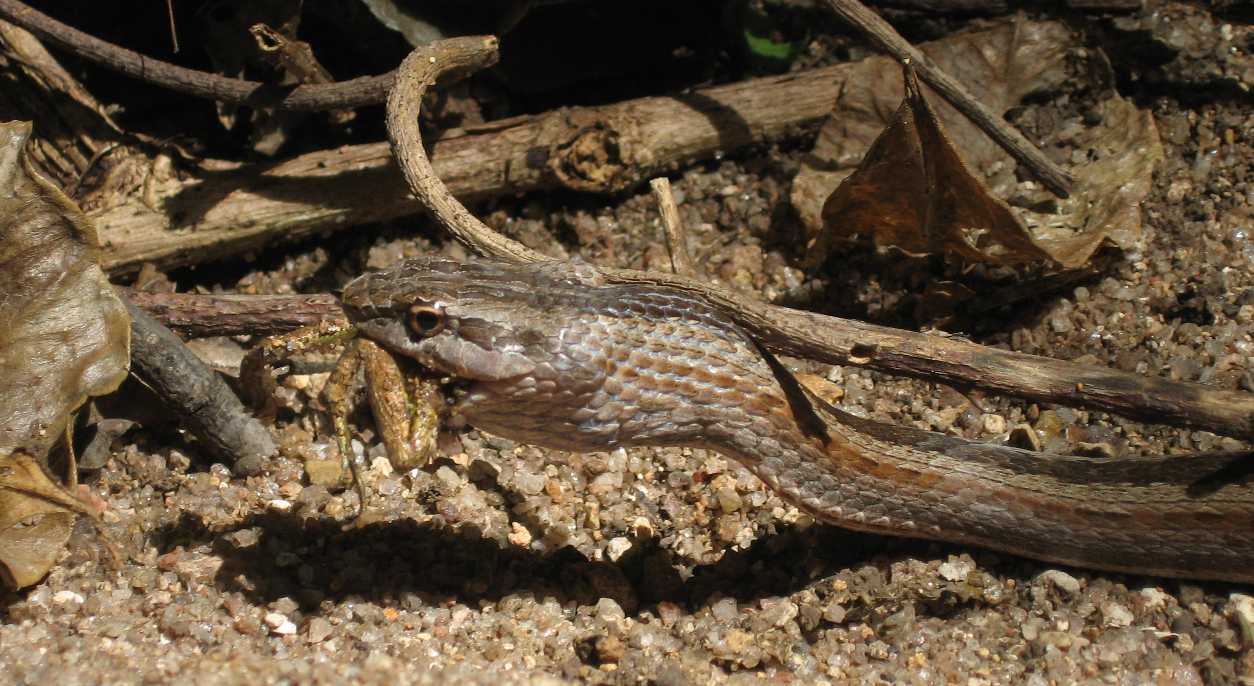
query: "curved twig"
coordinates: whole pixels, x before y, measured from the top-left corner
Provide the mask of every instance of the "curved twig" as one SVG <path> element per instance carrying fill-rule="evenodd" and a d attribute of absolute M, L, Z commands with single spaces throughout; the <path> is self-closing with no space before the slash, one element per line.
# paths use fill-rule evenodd
<path fill-rule="evenodd" d="M 1254 395 L 1130 374 L 1112 369 L 1000 350 L 957 339 L 898 330 L 865 323 L 769 305 L 685 276 L 621 269 L 597 268 L 607 283 L 662 285 L 694 293 L 720 307 L 774 352 L 835 364 L 852 364 L 961 387 L 977 387 L 1004 395 L 1106 411 L 1143 421 L 1202 429 L 1245 438 L 1254 438 Z M 455 199 L 432 170 L 422 144 L 417 118 L 424 90 L 446 70 L 493 62 L 497 43 L 490 39 L 456 39 L 418 48 L 398 68 L 397 86 L 388 98 L 388 130 L 394 153 L 414 193 L 458 240 L 479 253 L 518 262 L 536 262 L 551 259 L 496 232 L 474 217 Z"/>
<path fill-rule="evenodd" d="M 286 86 L 236 79 L 182 67 L 155 59 L 99 39 L 62 23 L 16 0 L 0 0 L 0 18 L 9 21 L 82 58 L 140 80 L 189 95 L 235 104 L 293 110 L 317 111 L 349 108 L 383 102 L 393 82 L 395 72 L 332 83 Z"/>
<path fill-rule="evenodd" d="M 418 122 L 422 94 L 446 71 L 487 67 L 498 60 L 498 40 L 492 36 L 475 36 L 444 40 L 413 51 L 396 70 L 397 81 L 387 100 L 387 125 L 395 159 L 413 193 L 444 227 L 465 244 L 483 253 L 519 262 L 541 262 L 550 258 L 494 231 L 469 212 L 447 189 L 435 173 L 423 147 Z"/>

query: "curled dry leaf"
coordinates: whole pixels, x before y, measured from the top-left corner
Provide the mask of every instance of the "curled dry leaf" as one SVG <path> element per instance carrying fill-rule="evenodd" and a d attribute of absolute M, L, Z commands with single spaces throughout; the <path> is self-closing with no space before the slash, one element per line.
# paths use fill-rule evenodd
<path fill-rule="evenodd" d="M 984 261 L 1008 264 L 1051 262 L 1049 254 L 1040 247 L 1005 202 L 993 195 L 982 180 L 969 172 L 922 93 L 912 68 L 905 67 L 906 94 L 894 118 L 873 143 L 855 172 L 843 181 L 824 204 L 822 215 L 826 230 L 817 237 L 809 253 L 817 261 L 826 257 L 833 240 L 846 238 L 864 227 L 872 231 L 877 246 L 891 246 L 911 254 L 942 254 L 956 256 L 968 262 Z"/>
<path fill-rule="evenodd" d="M 1071 197 L 1058 202 L 1056 211 L 1045 213 L 1016 208 L 1039 245 L 1064 267 L 1073 268 L 1086 264 L 1095 252 L 1106 243 L 1128 252 L 1140 246 L 1142 234 L 1140 205 L 1149 192 L 1154 171 L 1164 156 L 1160 138 L 1151 113 L 1138 108 L 1128 100 L 1116 96 L 1103 101 L 1094 114 L 1102 119 L 1100 125 L 1083 129 L 1073 139 L 1072 146 L 1083 153 L 1085 159 L 1071 168 L 1076 180 Z"/>
<path fill-rule="evenodd" d="M 1068 29 L 1060 23 L 1018 21 L 987 30 L 964 34 L 919 46 L 935 64 L 968 87 L 980 101 L 995 112 L 1004 112 L 1020 103 L 1025 96 L 1054 89 L 1076 76 L 1068 68 L 1068 54 L 1079 47 Z M 883 56 L 860 62 L 857 72 L 841 83 L 832 113 L 820 131 L 810 157 L 806 159 L 794 181 L 791 200 L 812 239 L 822 232 L 821 208 L 843 179 L 850 175 L 878 135 L 892 119 L 904 95 L 899 62 Z M 953 141 L 959 146 L 973 171 L 986 177 L 992 191 L 1002 197 L 1008 197 L 1015 187 L 1013 160 L 948 103 L 934 101 L 936 112 Z"/>
<path fill-rule="evenodd" d="M 794 183 L 793 200 L 811 237 L 810 263 L 822 262 L 836 243 L 869 232 L 878 245 L 916 254 L 943 254 L 968 262 L 1051 265 L 1073 268 L 1083 267 L 1103 244 L 1130 250 L 1138 245 L 1141 234 L 1140 203 L 1148 191 L 1151 175 L 1163 152 L 1151 116 L 1116 96 L 1104 101 L 1093 114 L 1102 120 L 1093 128 L 1065 127 L 1054 135 L 1074 151 L 1072 169 L 1077 181 L 1071 199 L 1060 201 L 1014 179 L 1014 161 L 946 104 L 933 98 L 937 117 L 920 97 L 907 97 L 891 118 L 885 100 L 892 89 L 880 87 L 875 94 L 845 88 L 832 118 L 824 126 L 811 158 Z M 974 86 L 979 98 L 996 111 L 1006 111 L 1029 93 L 1055 86 L 1067 75 L 1065 58 L 1076 46 L 1067 32 L 1055 24 L 1020 23 L 930 46 L 927 53 L 958 79 Z M 879 83 L 898 81 L 898 76 L 883 73 Z M 863 163 L 852 177 L 849 168 L 860 158 Z M 1016 208 L 999 198 L 1015 198 Z M 1042 213 L 1024 207 L 1049 207 Z M 872 144 L 869 131 L 880 131 Z"/>
<path fill-rule="evenodd" d="M 6 455 L 0 455 L 0 581 L 13 588 L 22 588 L 38 582 L 54 564 L 70 535 L 76 513 L 92 516 L 88 508 L 48 475 L 38 460 L 20 450 Z"/>
<path fill-rule="evenodd" d="M 112 392 L 126 376 L 129 362 L 129 317 L 99 266 L 95 232 L 77 207 L 52 184 L 38 175 L 25 158 L 24 147 L 31 134 L 31 124 L 24 122 L 0 123 L 0 292 L 0 461 L 0 502 L 0 555 L 17 550 L 18 558 L 0 558 L 12 580 L 39 578 L 48 570 L 29 567 L 37 559 L 49 564 L 68 537 L 75 497 L 47 477 L 45 469 L 33 470 L 26 461 L 35 460 L 42 466 L 51 448 L 64 434 L 72 416 L 88 397 Z M 66 517 L 66 522 L 47 521 L 58 511 Z M 34 554 L 33 546 L 40 547 L 42 554 L 23 557 L 22 550 Z"/>

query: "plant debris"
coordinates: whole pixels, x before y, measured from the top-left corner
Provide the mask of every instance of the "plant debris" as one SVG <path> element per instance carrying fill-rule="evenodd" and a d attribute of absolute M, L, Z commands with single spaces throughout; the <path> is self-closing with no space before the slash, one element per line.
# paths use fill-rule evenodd
<path fill-rule="evenodd" d="M 0 123 L 0 282 L 6 285 L 0 301 L 0 462 L 0 564 L 8 569 L 4 580 L 19 587 L 33 584 L 45 575 L 69 536 L 75 497 L 47 476 L 47 458 L 54 445 L 65 436 L 75 411 L 90 397 L 112 392 L 126 376 L 129 362 L 129 317 L 97 262 L 98 249 L 93 228 L 75 205 L 29 165 L 23 149 L 33 130 L 29 122 Z M 71 460 L 70 486 L 75 482 Z"/>

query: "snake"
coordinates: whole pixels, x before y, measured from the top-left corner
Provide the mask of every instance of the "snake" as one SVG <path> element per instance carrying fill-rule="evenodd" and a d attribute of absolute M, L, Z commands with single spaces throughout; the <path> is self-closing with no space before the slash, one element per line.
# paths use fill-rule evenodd
<path fill-rule="evenodd" d="M 522 443 L 572 452 L 596 452 L 636 446 L 673 446 L 708 449 L 741 463 L 782 498 L 821 522 L 851 530 L 975 546 L 1055 564 L 1138 575 L 1254 583 L 1254 459 L 1245 451 L 1103 458 L 1042 453 L 876 421 L 836 408 L 803 387 L 789 369 L 736 323 L 733 313 L 697 294 L 671 287 L 607 282 L 592 265 L 561 262 L 518 264 L 488 259 L 459 261 L 421 256 L 354 279 L 342 291 L 343 308 L 361 336 L 448 379 L 452 395 L 448 415 L 452 426 L 466 425 Z"/>

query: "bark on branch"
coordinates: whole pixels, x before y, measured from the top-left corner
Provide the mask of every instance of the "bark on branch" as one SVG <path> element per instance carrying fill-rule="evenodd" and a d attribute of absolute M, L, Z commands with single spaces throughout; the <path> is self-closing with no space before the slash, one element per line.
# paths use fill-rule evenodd
<path fill-rule="evenodd" d="M 648 97 L 596 108 L 570 108 L 448 132 L 430 143 L 434 170 L 458 198 L 469 200 L 504 194 L 563 188 L 583 192 L 618 193 L 693 161 L 802 133 L 826 119 L 843 84 L 878 66 L 866 61 L 736 83 L 668 97 Z M 155 183 L 148 199 L 90 213 L 104 244 L 104 267 L 114 272 L 134 271 L 146 260 L 164 268 L 242 252 L 276 240 L 294 240 L 314 234 L 413 214 L 423 210 L 396 171 L 387 142 L 314 152 L 268 166 L 207 171 L 194 178 Z"/>

